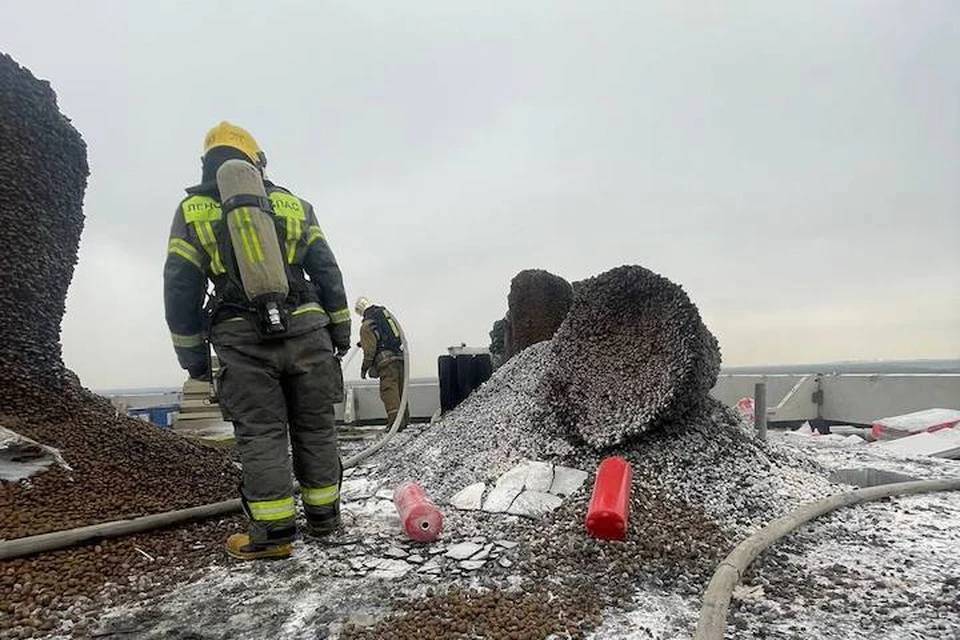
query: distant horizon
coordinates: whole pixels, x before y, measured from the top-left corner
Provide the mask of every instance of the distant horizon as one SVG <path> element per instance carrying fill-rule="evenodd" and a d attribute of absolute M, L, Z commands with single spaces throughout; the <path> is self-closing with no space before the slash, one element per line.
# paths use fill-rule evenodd
<path fill-rule="evenodd" d="M 782 373 L 788 370 L 792 373 L 802 373 L 807 372 L 828 373 L 840 368 L 852 368 L 859 369 L 866 365 L 882 365 L 886 369 L 899 367 L 905 369 L 925 368 L 929 371 L 904 370 L 900 371 L 874 371 L 879 373 L 960 373 L 960 357 L 956 358 L 926 358 L 883 360 L 852 360 L 787 364 L 745 365 L 735 365 L 721 368 L 721 373 L 744 373 L 763 369 L 770 373 Z M 169 393 L 180 390 L 182 386 L 171 386 L 89 389 L 99 395 L 145 395 Z M 411 377 L 411 381 L 435 380 L 436 377 Z M 872 373 L 861 369 L 860 371 L 849 371 L 849 373 Z"/>

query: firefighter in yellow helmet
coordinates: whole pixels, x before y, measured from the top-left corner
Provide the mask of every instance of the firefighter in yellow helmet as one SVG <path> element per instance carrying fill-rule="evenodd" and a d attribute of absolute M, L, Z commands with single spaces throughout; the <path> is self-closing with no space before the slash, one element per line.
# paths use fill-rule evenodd
<path fill-rule="evenodd" d="M 392 425 L 398 413 L 403 390 L 404 370 L 403 351 L 404 347 L 398 327 L 390 312 L 385 308 L 374 304 L 363 296 L 356 301 L 355 311 L 362 319 L 359 345 L 365 353 L 361 367 L 361 378 L 365 378 L 369 375 L 380 380 L 380 396 L 387 414 L 388 424 Z M 409 421 L 409 409 L 406 408 L 399 430 L 403 430 Z"/>
<path fill-rule="evenodd" d="M 218 354 L 220 369 L 217 377 L 220 406 L 225 418 L 233 422 L 242 468 L 241 502 L 248 517 L 248 531 L 228 537 L 226 551 L 237 558 L 248 559 L 289 556 L 297 533 L 292 472 L 301 484 L 303 506 L 310 533 L 322 535 L 335 531 L 340 523 L 339 489 L 342 476 L 334 419 L 334 404 L 342 399 L 343 387 L 339 359 L 350 347 L 350 317 L 340 269 L 309 202 L 262 177 L 267 158 L 248 131 L 223 121 L 206 134 L 203 150 L 201 183 L 188 189 L 174 215 L 164 271 L 164 297 L 166 316 L 178 360 L 194 379 L 211 379 L 208 339 Z M 244 269 L 248 259 L 264 267 L 264 255 L 272 258 L 273 273 L 283 285 L 265 316 L 263 300 L 251 299 Z M 225 173 L 243 170 L 265 197 L 220 198 Z M 214 285 L 207 306 L 203 304 L 209 281 Z M 238 220 L 246 223 L 236 235 Z M 292 447 L 292 466 L 287 444 Z"/>

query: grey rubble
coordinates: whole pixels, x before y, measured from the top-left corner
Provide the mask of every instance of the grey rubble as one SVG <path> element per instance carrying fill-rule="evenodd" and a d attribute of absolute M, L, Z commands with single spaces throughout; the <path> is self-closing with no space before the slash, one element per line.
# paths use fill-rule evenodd
<path fill-rule="evenodd" d="M 701 409 L 719 374 L 720 358 L 718 342 L 701 321 L 697 308 L 679 286 L 641 266 L 623 266 L 577 284 L 573 304 L 551 343 L 552 357 L 542 381 L 540 395 L 544 398 L 547 416 L 557 428 L 576 436 L 594 448 L 604 449 L 622 444 L 652 429 L 677 423 Z"/>

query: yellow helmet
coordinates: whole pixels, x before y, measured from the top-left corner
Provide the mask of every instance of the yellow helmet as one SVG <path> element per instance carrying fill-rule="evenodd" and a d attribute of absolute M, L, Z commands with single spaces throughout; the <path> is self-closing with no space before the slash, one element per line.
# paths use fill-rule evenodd
<path fill-rule="evenodd" d="M 226 121 L 222 121 L 207 133 L 204 142 L 204 155 L 212 148 L 224 146 L 231 147 L 240 151 L 246 155 L 252 163 L 262 169 L 266 166 L 266 156 L 250 133 L 240 127 Z"/>

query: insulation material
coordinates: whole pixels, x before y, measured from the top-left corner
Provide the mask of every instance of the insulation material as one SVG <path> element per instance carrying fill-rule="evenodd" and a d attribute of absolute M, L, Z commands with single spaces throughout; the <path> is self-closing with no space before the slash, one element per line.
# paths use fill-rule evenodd
<path fill-rule="evenodd" d="M 890 439 L 902 437 L 915 433 L 930 432 L 953 427 L 960 424 L 960 410 L 937 408 L 924 410 L 878 420 L 872 425 L 872 434 L 875 439 Z"/>
<path fill-rule="evenodd" d="M 960 459 L 960 427 L 955 427 L 939 429 L 934 431 L 924 431 L 890 441 L 877 442 L 873 446 L 881 450 L 905 456 L 927 456 L 951 459 Z"/>
<path fill-rule="evenodd" d="M 4 427 L 0 427 L 0 481 L 17 481 L 25 479 L 57 463 L 66 470 L 71 470 L 57 450 L 20 435 Z"/>

